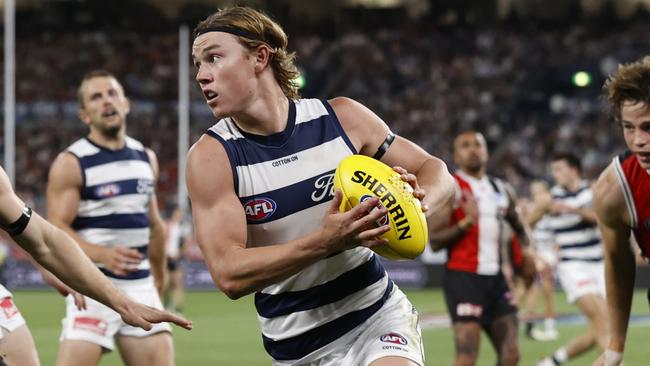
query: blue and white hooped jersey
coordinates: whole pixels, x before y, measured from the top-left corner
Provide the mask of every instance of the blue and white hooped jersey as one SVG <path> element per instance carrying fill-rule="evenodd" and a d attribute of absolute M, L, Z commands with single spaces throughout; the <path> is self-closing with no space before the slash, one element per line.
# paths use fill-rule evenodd
<path fill-rule="evenodd" d="M 111 150 L 95 144 L 85 137 L 68 146 L 67 151 L 73 154 L 78 159 L 81 169 L 83 180 L 80 196 L 80 202 L 77 215 L 71 226 L 87 242 L 101 246 L 122 246 L 136 249 L 146 257 L 136 269 L 125 276 L 119 276 L 104 268 L 102 264 L 98 264 L 101 271 L 111 278 L 131 280 L 145 278 L 150 275 L 150 266 L 147 254 L 149 239 L 149 221 L 148 208 L 154 189 L 154 173 L 143 145 L 137 140 L 127 137 L 125 147 L 118 150 Z"/>
<path fill-rule="evenodd" d="M 555 236 L 555 242 L 559 249 L 559 261 L 576 261 L 599 262 L 603 260 L 602 240 L 597 224 L 584 221 L 579 214 L 567 213 L 569 214 L 551 215 L 547 215 L 549 225 L 552 229 Z M 582 181 L 579 189 L 575 192 L 571 192 L 560 186 L 555 186 L 551 189 L 551 193 L 553 200 L 561 202 L 573 208 L 592 208 L 592 191 L 587 181 Z"/>
<path fill-rule="evenodd" d="M 289 100 L 289 117 L 284 131 L 268 136 L 251 135 L 240 130 L 230 118 L 222 119 L 206 132 L 222 143 L 228 155 L 233 172 L 236 192 L 246 213 L 248 238 L 247 246 L 265 246 L 282 243 L 301 237 L 318 229 L 333 199 L 333 177 L 335 169 L 343 158 L 356 152 L 328 102 L 315 99 Z M 286 361 L 298 360 L 326 346 L 358 326 L 380 309 L 391 293 L 393 285 L 380 262 L 370 249 L 359 247 L 322 259 L 298 273 L 255 294 L 255 303 L 265 348 L 274 359 Z"/>

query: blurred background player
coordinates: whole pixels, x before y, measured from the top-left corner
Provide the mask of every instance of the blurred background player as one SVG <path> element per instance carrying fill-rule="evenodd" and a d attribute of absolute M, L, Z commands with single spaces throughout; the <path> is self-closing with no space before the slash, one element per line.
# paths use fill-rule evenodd
<path fill-rule="evenodd" d="M 444 212 L 450 212 L 453 184 L 445 164 L 406 139 L 393 135 L 382 120 L 363 105 L 344 97 L 328 100 L 300 99 L 294 79 L 298 76 L 293 54 L 287 53 L 287 36 L 279 25 L 262 13 L 247 7 L 232 7 L 213 13 L 196 27 L 192 51 L 197 81 L 214 116 L 220 120 L 203 135 L 190 151 L 187 164 L 187 186 L 191 198 L 196 237 L 216 285 L 230 298 L 235 299 L 255 292 L 255 300 L 264 346 L 276 365 L 424 365 L 423 348 L 416 310 L 388 276 L 378 258 L 368 247 L 387 244 L 377 237 L 388 230 L 387 226 L 374 227 L 375 221 L 389 211 L 373 197 L 344 213 L 338 212 L 343 194 L 332 189 L 334 171 L 342 159 L 355 153 L 371 156 L 397 168 L 403 179 L 415 187 L 414 195 L 428 208 L 427 218 L 432 231 L 447 221 Z"/>
<path fill-rule="evenodd" d="M 528 243 L 527 235 L 516 211 L 514 194 L 505 182 L 487 175 L 486 166 L 488 159 L 487 145 L 482 134 L 473 130 L 459 134 L 454 140 L 453 149 L 454 162 L 459 168 L 453 175 L 456 182 L 456 201 L 455 209 L 448 219 L 452 226 L 431 234 L 430 240 L 433 250 L 448 249 L 448 258 L 443 286 L 448 310 L 452 320 L 456 352 L 455 365 L 475 365 L 477 360 L 481 330 L 485 330 L 498 355 L 497 364 L 504 366 L 517 364 L 519 360 L 518 333 L 516 300 L 501 271 L 501 255 L 504 243 L 502 230 L 503 220 L 507 221 L 526 247 Z M 529 254 L 524 250 L 522 264 L 525 275 L 531 278 L 534 274 L 529 271 L 534 265 Z"/>
<path fill-rule="evenodd" d="M 164 294 L 164 304 L 166 309 L 173 311 L 177 313 L 182 313 L 184 305 L 184 290 L 182 261 L 182 250 L 184 241 L 187 234 L 182 211 L 179 207 L 173 206 L 169 218 L 165 220 L 166 232 L 166 237 L 165 242 L 167 262 L 167 273 Z"/>
<path fill-rule="evenodd" d="M 94 71 L 85 75 L 79 87 L 79 117 L 91 129 L 88 135 L 74 143 L 53 162 L 50 172 L 47 192 L 49 217 L 53 223 L 75 238 L 83 250 L 116 285 L 137 301 L 158 308 L 162 308 L 160 297 L 165 269 L 164 226 L 158 211 L 155 190 L 158 173 L 156 154 L 136 140 L 126 136 L 126 118 L 130 110 L 130 104 L 121 85 L 112 74 L 105 71 Z M 116 340 L 122 357 L 126 365 L 172 365 L 174 359 L 170 327 L 166 324 L 158 324 L 148 331 L 135 328 L 121 321 L 114 311 L 92 300 L 88 300 L 86 309 L 78 309 L 68 296 L 57 365 L 97 365 L 104 352 L 114 350 Z"/>
<path fill-rule="evenodd" d="M 595 365 L 616 366 L 620 364 L 625 346 L 635 279 L 635 262 L 633 252 L 630 248 L 630 236 L 633 235 L 646 258 L 650 253 L 650 57 L 646 57 L 638 61 L 621 66 L 607 81 L 604 87 L 611 114 L 614 120 L 621 125 L 628 152 L 615 158 L 598 179 L 594 189 L 594 204 L 603 236 L 605 248 L 605 263 L 610 332 L 609 342 L 604 355 Z M 647 295 L 650 302 L 650 289 Z"/>
<path fill-rule="evenodd" d="M 191 323 L 180 317 L 135 302 L 121 292 L 97 270 L 69 236 L 48 223 L 24 204 L 14 193 L 4 170 L 0 168 L 0 225 L 18 244 L 32 256 L 35 261 L 56 275 L 75 289 L 93 298 L 118 312 L 124 321 L 130 325 L 150 329 L 153 322 L 171 321 L 188 329 L 192 328 Z M 39 364 L 37 352 L 30 332 L 23 317 L 14 303 L 12 294 L 0 283 L 0 365 L 34 366 Z"/>
<path fill-rule="evenodd" d="M 556 316 L 554 302 L 555 273 L 557 262 L 558 251 L 553 232 L 549 224 L 549 219 L 545 214 L 553 200 L 548 185 L 545 181 L 533 181 L 530 186 L 531 201 L 527 206 L 525 217 L 527 225 L 532 228 L 531 233 L 532 244 L 535 248 L 538 279 L 525 296 L 524 303 L 526 314 L 525 334 L 530 338 L 539 341 L 548 341 L 557 339 L 558 333 L 555 323 Z M 534 327 L 535 310 L 540 291 L 542 300 L 543 312 L 543 328 Z"/>
<path fill-rule="evenodd" d="M 555 184 L 551 190 L 552 200 L 545 210 L 549 218 L 549 224 L 553 231 L 558 250 L 558 258 L 557 275 L 569 303 L 575 303 L 588 320 L 588 329 L 582 334 L 573 338 L 566 345 L 561 347 L 551 356 L 545 358 L 539 362 L 538 366 L 548 366 L 559 365 L 584 353 L 597 346 L 604 350 L 608 338 L 607 324 L 607 308 L 605 300 L 605 283 L 601 236 L 596 223 L 596 216 L 592 206 L 592 190 L 589 182 L 581 178 L 581 163 L 578 157 L 569 153 L 556 153 L 551 160 L 551 171 Z"/>

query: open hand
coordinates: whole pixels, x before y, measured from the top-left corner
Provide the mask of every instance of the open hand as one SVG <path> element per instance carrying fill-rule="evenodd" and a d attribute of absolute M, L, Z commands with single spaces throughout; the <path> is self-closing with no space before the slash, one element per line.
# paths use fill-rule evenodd
<path fill-rule="evenodd" d="M 124 322 L 130 325 L 141 328 L 145 330 L 150 330 L 152 327 L 152 323 L 170 322 L 186 329 L 191 330 L 193 326 L 192 322 L 179 315 L 163 310 L 156 309 L 152 307 L 143 304 L 137 303 L 132 300 L 128 299 L 125 304 L 116 307 L 116 309 L 120 314 Z"/>

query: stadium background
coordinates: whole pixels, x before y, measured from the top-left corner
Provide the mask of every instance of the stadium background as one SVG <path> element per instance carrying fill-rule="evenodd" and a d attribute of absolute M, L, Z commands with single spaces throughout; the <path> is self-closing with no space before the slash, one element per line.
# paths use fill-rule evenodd
<path fill-rule="evenodd" d="M 85 72 L 99 67 L 114 72 L 122 82 L 133 106 L 128 122 L 128 133 L 156 150 L 161 168 L 158 199 L 165 218 L 178 199 L 178 168 L 179 26 L 187 24 L 190 28 L 221 5 L 250 4 L 268 12 L 285 27 L 303 77 L 302 96 L 325 98 L 343 95 L 355 98 L 376 112 L 397 133 L 415 141 L 431 153 L 444 159 L 452 167 L 449 144 L 456 133 L 470 127 L 485 133 L 491 154 L 488 171 L 513 183 L 521 195 L 527 195 L 527 185 L 533 178 L 549 179 L 548 160 L 554 151 L 571 151 L 582 157 L 586 178 L 594 178 L 624 146 L 621 134 L 606 114 L 600 97 L 602 82 L 620 64 L 650 53 L 650 0 L 359 0 L 297 1 L 120 0 L 16 0 L 15 95 L 16 126 L 15 185 L 18 194 L 40 212 L 46 213 L 44 193 L 49 165 L 58 152 L 87 132 L 77 117 L 76 86 Z M 430 288 L 438 285 L 444 253 L 426 253 L 418 261 L 385 263 L 400 286 L 411 288 Z M 4 281 L 11 288 L 43 288 L 40 276 L 6 237 L 2 237 Z M 47 300 L 60 310 L 54 318 L 27 319 L 41 346 L 39 326 L 52 327 L 43 339 L 55 348 L 62 303 L 52 291 L 18 292 L 17 303 L 29 311 L 30 298 L 40 305 Z M 214 323 L 214 329 L 230 329 L 221 324 L 224 309 L 234 308 L 218 294 L 195 293 L 188 298 L 187 313 L 203 308 L 194 322 Z M 189 79 L 190 145 L 214 121 L 193 78 L 191 69 Z M 214 289 L 195 243 L 188 234 L 185 265 L 187 286 L 196 289 Z M 427 313 L 444 313 L 438 290 L 414 292 Z M 262 352 L 255 324 L 248 322 L 250 329 L 241 332 L 243 338 L 258 343 L 255 352 Z M 446 330 L 440 338 L 445 353 L 451 356 L 451 333 Z M 641 265 L 637 285 L 648 286 L 650 272 Z M 253 309 L 247 307 L 241 322 L 254 320 Z M 186 340 L 207 338 L 176 332 Z M 634 309 L 646 313 L 647 306 L 637 302 Z M 219 351 L 216 341 L 205 346 Z M 204 364 L 197 361 L 178 364 Z"/>

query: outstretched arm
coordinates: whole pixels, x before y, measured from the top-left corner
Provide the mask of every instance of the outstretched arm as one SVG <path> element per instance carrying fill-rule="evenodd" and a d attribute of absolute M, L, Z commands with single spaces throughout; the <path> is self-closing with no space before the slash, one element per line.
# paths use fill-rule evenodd
<path fill-rule="evenodd" d="M 4 170 L 0 170 L 0 222 L 5 228 L 10 227 L 18 228 L 12 235 L 13 239 L 24 249 L 40 264 L 72 288 L 95 299 L 119 312 L 124 320 L 129 324 L 147 329 L 151 329 L 151 322 L 157 322 L 170 321 L 188 329 L 192 326 L 190 322 L 176 315 L 135 303 L 113 285 L 95 266 L 80 249 L 70 236 L 47 222 L 40 216 L 33 211 L 30 215 L 24 212 L 25 204 L 14 194 Z"/>

